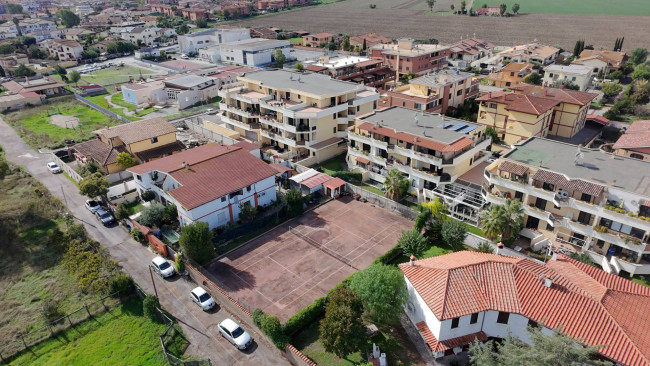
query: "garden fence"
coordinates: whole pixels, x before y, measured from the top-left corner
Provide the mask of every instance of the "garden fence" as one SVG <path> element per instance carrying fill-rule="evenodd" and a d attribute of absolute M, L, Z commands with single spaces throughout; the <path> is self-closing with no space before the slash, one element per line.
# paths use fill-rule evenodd
<path fill-rule="evenodd" d="M 58 157 L 53 153 L 51 154 L 52 158 L 57 165 L 74 180 L 79 183 L 82 179 L 82 176 L 77 172 L 76 172 L 74 168 L 66 163 Z"/>
<path fill-rule="evenodd" d="M 109 310 L 109 309 L 118 305 L 123 301 L 118 291 L 114 293 L 103 297 L 98 300 L 85 305 L 53 321 L 46 323 L 44 326 L 24 334 L 13 341 L 6 343 L 0 345 L 0 361 L 4 362 L 18 353 L 45 340 L 55 336 L 59 333 L 94 316 Z"/>
<path fill-rule="evenodd" d="M 396 213 L 411 220 L 414 220 L 418 213 L 418 211 L 382 196 L 373 193 L 349 183 L 346 183 L 346 191 L 355 194 L 359 194 L 361 199 L 380 207 Z"/>
<path fill-rule="evenodd" d="M 132 121 L 115 113 L 114 112 L 100 106 L 76 93 L 74 95 L 76 99 L 89 106 L 103 113 L 124 123 L 128 123 Z"/>

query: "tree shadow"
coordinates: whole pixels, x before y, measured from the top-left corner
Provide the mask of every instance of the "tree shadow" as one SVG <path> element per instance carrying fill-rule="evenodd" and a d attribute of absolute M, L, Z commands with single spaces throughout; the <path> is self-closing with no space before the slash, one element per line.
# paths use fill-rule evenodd
<path fill-rule="evenodd" d="M 207 269 L 210 274 L 208 278 L 224 290 L 228 292 L 235 292 L 239 290 L 250 289 L 254 288 L 257 282 L 255 276 L 251 273 L 237 268 L 227 263 L 216 261 L 211 263 Z"/>

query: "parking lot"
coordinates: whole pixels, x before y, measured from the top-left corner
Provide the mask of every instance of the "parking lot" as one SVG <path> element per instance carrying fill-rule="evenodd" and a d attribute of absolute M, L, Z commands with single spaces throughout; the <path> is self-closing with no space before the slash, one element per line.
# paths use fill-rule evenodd
<path fill-rule="evenodd" d="M 356 271 L 368 267 L 374 259 L 394 246 L 402 231 L 412 228 L 412 221 L 380 208 L 345 197 L 327 203 L 260 236 L 208 266 L 210 273 L 221 283 L 228 287 L 230 294 L 252 309 L 260 308 L 266 312 L 278 316 L 283 322 L 317 298 L 324 296 L 331 288 Z"/>

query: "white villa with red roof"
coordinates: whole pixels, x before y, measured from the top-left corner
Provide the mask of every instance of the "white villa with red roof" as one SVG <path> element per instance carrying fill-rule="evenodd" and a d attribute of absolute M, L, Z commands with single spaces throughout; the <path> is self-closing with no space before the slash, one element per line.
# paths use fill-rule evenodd
<path fill-rule="evenodd" d="M 171 203 L 177 207 L 181 227 L 200 221 L 209 223 L 210 229 L 222 226 L 239 219 L 240 207 L 249 204 L 254 207 L 268 205 L 276 199 L 275 180 L 276 170 L 241 147 L 208 144 L 170 156 L 132 167 L 128 169 L 133 175 L 139 195 L 148 190 L 154 192 L 158 201 L 166 205 Z"/>
<path fill-rule="evenodd" d="M 561 255 L 549 259 L 546 264 L 528 259 L 464 251 L 402 264 L 400 268 L 404 274 L 409 292 L 406 312 L 410 320 L 414 323 L 433 354 L 437 358 L 460 352 L 477 339 L 483 342 L 489 338 L 505 338 L 508 334 L 530 343 L 527 326 L 543 326 L 542 333 L 549 334 L 561 326 L 562 332 L 588 345 L 600 345 L 598 355 L 617 364 L 639 366 L 650 365 L 650 289 L 618 276 Z"/>

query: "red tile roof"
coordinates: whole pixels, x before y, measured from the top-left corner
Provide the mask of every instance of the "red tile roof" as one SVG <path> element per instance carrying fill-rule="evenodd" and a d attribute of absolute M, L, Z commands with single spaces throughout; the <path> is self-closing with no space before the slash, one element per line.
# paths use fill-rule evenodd
<path fill-rule="evenodd" d="M 327 188 L 331 189 L 335 189 L 345 185 L 346 183 L 343 179 L 336 177 L 324 183 L 324 187 Z"/>
<path fill-rule="evenodd" d="M 421 321 L 415 325 L 424 338 L 426 343 L 432 352 L 441 352 L 458 347 L 462 347 L 471 343 L 478 339 L 478 340 L 483 342 L 487 341 L 487 336 L 483 331 L 442 341 L 437 340 L 424 321 Z"/>
<path fill-rule="evenodd" d="M 599 95 L 598 94 L 561 88 L 543 87 L 541 86 L 521 83 L 512 87 L 515 92 L 519 92 L 524 95 L 558 101 L 558 102 L 578 105 L 583 106 L 588 104 Z"/>
<path fill-rule="evenodd" d="M 499 167 L 499 170 L 511 173 L 517 175 L 521 176 L 525 174 L 529 169 L 527 166 L 508 161 L 504 161 Z"/>
<path fill-rule="evenodd" d="M 605 116 L 589 114 L 586 116 L 586 120 L 590 120 L 601 124 L 604 125 L 608 125 L 610 121 L 610 120 L 604 117 Z"/>
<path fill-rule="evenodd" d="M 517 313 L 553 329 L 561 326 L 563 332 L 590 345 L 603 345 L 598 352 L 605 357 L 627 365 L 650 365 L 650 306 L 650 289 L 620 277 L 561 255 L 543 265 L 525 258 L 514 258 L 474 252 L 464 251 L 417 261 L 411 267 L 407 262 L 399 267 L 439 321 L 488 310 Z M 552 287 L 546 287 L 540 279 L 541 274 L 553 280 Z"/>
<path fill-rule="evenodd" d="M 454 152 L 461 151 L 473 144 L 473 140 L 466 137 L 461 137 L 453 143 L 449 144 L 442 143 L 423 136 L 418 136 L 404 132 L 399 132 L 391 128 L 376 125 L 368 122 L 364 122 L 357 128 L 390 137 L 395 138 L 398 140 L 406 141 L 415 145 L 425 147 L 425 148 L 441 152 Z"/>
<path fill-rule="evenodd" d="M 124 144 L 128 145 L 137 142 L 142 141 L 176 132 L 176 128 L 163 117 L 157 117 L 139 121 L 135 121 L 105 128 L 94 131 L 95 134 L 102 135 L 108 139 L 118 137 Z"/>
<path fill-rule="evenodd" d="M 170 175 L 182 186 L 167 192 L 174 198 L 186 209 L 190 210 L 217 199 L 224 195 L 241 189 L 276 174 L 274 169 L 242 148 L 213 144 L 209 144 L 129 168 L 130 173 L 141 174 L 156 170 Z M 183 168 L 184 163 L 190 168 Z"/>
<path fill-rule="evenodd" d="M 310 189 L 310 190 L 315 188 L 333 179 L 332 178 L 332 177 L 326 174 L 322 173 L 319 173 L 315 175 L 300 182 L 301 185 L 304 185 Z"/>
<path fill-rule="evenodd" d="M 529 114 L 540 115 L 554 108 L 559 102 L 554 100 L 519 94 L 507 93 L 489 93 L 481 97 L 477 98 L 477 101 L 487 101 L 506 105 L 505 109 Z"/>
<path fill-rule="evenodd" d="M 619 149 L 623 148 L 627 149 L 646 148 L 650 147 L 650 120 L 644 120 L 642 121 L 636 121 L 632 123 L 614 145 L 613 149 Z"/>

